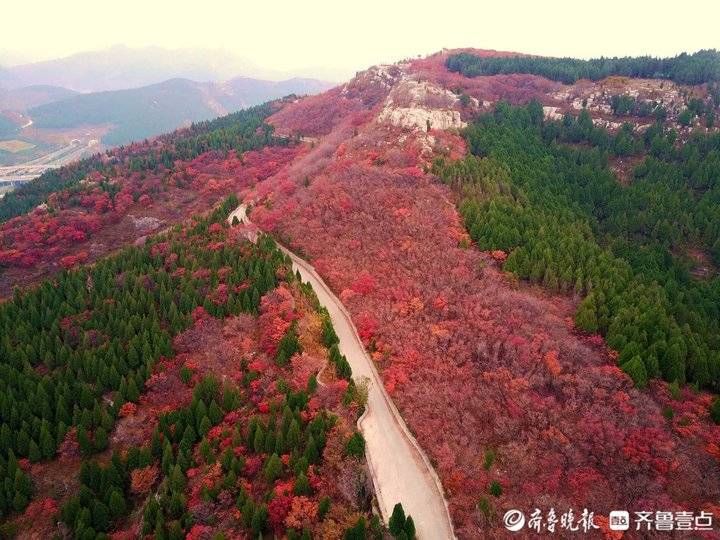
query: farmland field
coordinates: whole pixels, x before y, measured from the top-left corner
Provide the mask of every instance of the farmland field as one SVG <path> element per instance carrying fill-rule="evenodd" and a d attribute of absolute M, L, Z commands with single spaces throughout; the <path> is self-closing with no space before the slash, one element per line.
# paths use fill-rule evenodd
<path fill-rule="evenodd" d="M 2 150 L 13 153 L 17 153 L 32 149 L 37 145 L 28 142 L 16 139 L 9 140 L 0 141 L 0 150 Z"/>

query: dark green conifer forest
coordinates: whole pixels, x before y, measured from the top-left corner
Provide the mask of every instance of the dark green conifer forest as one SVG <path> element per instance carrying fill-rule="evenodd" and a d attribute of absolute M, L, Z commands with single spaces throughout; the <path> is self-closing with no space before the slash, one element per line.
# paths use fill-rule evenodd
<path fill-rule="evenodd" d="M 520 277 L 558 291 L 577 294 L 583 298 L 575 315 L 578 328 L 605 336 L 609 345 L 619 352 L 619 364 L 642 387 L 653 377 L 716 391 L 720 390 L 720 278 L 697 278 L 691 273 L 693 262 L 686 254 L 689 247 L 701 250 L 720 265 L 720 135 L 694 135 L 686 142 L 677 145 L 677 134 L 657 123 L 638 136 L 627 126 L 614 135 L 593 125 L 587 111 L 559 122 L 544 121 L 541 104 L 535 102 L 521 108 L 502 104 L 468 128 L 465 134 L 473 155 L 457 162 L 438 162 L 434 170 L 461 195 L 460 209 L 472 239 L 484 250 L 501 249 L 509 253 L 505 268 Z M 629 185 L 622 185 L 608 166 L 612 158 L 625 155 L 644 156 L 634 169 Z"/>
<path fill-rule="evenodd" d="M 44 460 L 53 458 L 69 429 L 76 428 L 81 453 L 87 457 L 107 447 L 108 437 L 120 408 L 126 402 L 137 401 L 157 358 L 173 355 L 172 337 L 192 323 L 192 311 L 200 307 L 214 317 L 257 311 L 260 297 L 276 285 L 275 271 L 285 258 L 270 239 L 264 238 L 255 246 L 243 249 L 238 245 L 225 245 L 217 251 L 209 251 L 205 245 L 214 238 L 211 225 L 219 225 L 238 203 L 234 196 L 229 198 L 207 218 L 196 219 L 187 232 L 178 227 L 166 237 L 157 237 L 142 247 L 131 247 L 90 267 L 64 272 L 56 279 L 22 293 L 18 291 L 13 299 L 0 305 L 0 479 L 0 512 L 24 509 L 31 494 L 27 476 L 18 468 L 17 459 Z M 218 285 L 218 270 L 224 267 L 232 269 L 226 280 L 230 291 L 223 303 L 210 301 L 207 294 Z M 237 293 L 232 287 L 246 281 L 250 285 Z"/>

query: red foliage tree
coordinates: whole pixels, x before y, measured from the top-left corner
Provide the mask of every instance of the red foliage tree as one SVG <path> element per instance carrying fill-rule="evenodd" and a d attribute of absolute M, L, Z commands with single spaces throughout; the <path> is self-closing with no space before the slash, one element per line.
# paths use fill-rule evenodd
<path fill-rule="evenodd" d="M 87 252 L 83 251 L 73 255 L 68 255 L 60 259 L 60 265 L 64 268 L 68 269 L 87 261 L 88 257 Z"/>
<path fill-rule="evenodd" d="M 294 302 L 292 295 L 288 289 L 281 285 L 273 291 L 271 291 L 261 298 L 259 323 L 261 331 L 260 345 L 262 350 L 270 356 L 275 356 L 280 341 L 290 326 L 295 317 L 294 308 Z"/>
<path fill-rule="evenodd" d="M 362 271 L 352 285 L 352 290 L 359 294 L 368 294 L 374 291 L 376 287 L 376 282 L 370 273 L 366 271 Z"/>
<path fill-rule="evenodd" d="M 268 519 L 273 529 L 276 533 L 280 533 L 285 527 L 285 522 L 289 512 L 290 512 L 292 501 L 292 497 L 287 495 L 276 495 L 270 502 L 268 505 Z"/>

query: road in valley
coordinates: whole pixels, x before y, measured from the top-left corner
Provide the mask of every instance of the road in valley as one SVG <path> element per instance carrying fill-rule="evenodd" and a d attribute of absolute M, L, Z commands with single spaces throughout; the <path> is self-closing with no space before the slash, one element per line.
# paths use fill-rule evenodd
<path fill-rule="evenodd" d="M 29 181 L 39 176 L 46 171 L 66 165 L 92 153 L 94 149 L 95 144 L 75 142 L 30 161 L 14 165 L 4 166 L 0 166 L 0 182 L 6 182 L 21 183 Z"/>
<path fill-rule="evenodd" d="M 348 312 L 311 265 L 280 245 L 280 247 L 292 259 L 293 269 L 299 271 L 303 280 L 311 284 L 317 295 L 321 305 L 327 309 L 338 337 L 340 352 L 348 358 L 355 379 L 367 378 L 370 382 L 367 408 L 358 425 L 366 441 L 366 455 L 374 486 L 376 496 L 383 518 L 387 524 L 395 503 L 401 502 L 406 513 L 412 516 L 415 524 L 418 538 L 430 540 L 454 539 L 454 531 L 440 482 L 429 461 L 408 429 L 394 404 L 386 392 L 373 362 L 365 350 Z M 232 223 L 234 217 L 249 227 L 247 237 L 252 241 L 256 240 L 257 234 L 247 216 L 245 205 L 241 205 L 229 215 L 228 222 Z"/>

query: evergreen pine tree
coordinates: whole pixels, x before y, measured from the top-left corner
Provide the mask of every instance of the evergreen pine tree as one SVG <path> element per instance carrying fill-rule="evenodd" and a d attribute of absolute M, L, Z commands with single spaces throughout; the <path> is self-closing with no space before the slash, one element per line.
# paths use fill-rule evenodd
<path fill-rule="evenodd" d="M 294 494 L 299 496 L 304 495 L 310 495 L 312 490 L 308 479 L 304 472 L 300 472 L 300 473 L 296 478 L 294 485 Z"/>
<path fill-rule="evenodd" d="M 414 522 L 412 517 L 408 516 L 406 520 L 405 526 L 404 530 L 408 540 L 414 540 L 416 536 L 416 532 Z"/>
<path fill-rule="evenodd" d="M 389 521 L 389 529 L 391 534 L 396 538 L 405 528 L 406 518 L 404 510 L 401 503 L 398 503 L 394 506 L 392 514 Z"/>
<path fill-rule="evenodd" d="M 267 521 L 267 517 L 268 513 L 267 507 L 263 504 L 256 506 L 253 514 L 251 522 L 251 529 L 254 535 L 257 536 L 265 529 Z"/>
<path fill-rule="evenodd" d="M 107 448 L 108 444 L 108 438 L 107 433 L 104 428 L 101 426 L 95 430 L 94 439 L 94 445 L 96 451 L 101 451 Z"/>
<path fill-rule="evenodd" d="M 92 454 L 93 450 L 93 446 L 89 438 L 86 430 L 84 426 L 80 425 L 77 429 L 77 439 L 79 447 L 81 452 L 84 456 L 88 456 Z"/>
<path fill-rule="evenodd" d="M 36 444 L 34 440 L 30 440 L 28 453 L 28 457 L 31 462 L 36 462 L 40 461 L 41 457 L 41 453 L 39 448 L 37 444 Z"/>
<path fill-rule="evenodd" d="M 274 453 L 268 459 L 265 465 L 263 472 L 264 476 L 267 481 L 271 483 L 275 481 L 280 475 L 282 471 L 282 463 L 278 455 Z"/>
<path fill-rule="evenodd" d="M 297 420 L 293 418 L 291 422 L 287 433 L 286 440 L 286 445 L 289 450 L 294 450 L 298 447 L 300 439 L 300 429 Z"/>
<path fill-rule="evenodd" d="M 109 499 L 109 503 L 108 504 L 111 518 L 114 520 L 125 514 L 126 508 L 126 503 L 124 498 L 121 492 L 116 489 L 112 493 Z"/>
<path fill-rule="evenodd" d="M 597 311 L 594 294 L 591 293 L 582 301 L 576 313 L 575 320 L 577 327 L 582 330 L 589 333 L 597 333 L 599 329 L 596 313 Z"/>
<path fill-rule="evenodd" d="M 170 489 L 174 491 L 181 492 L 185 489 L 186 482 L 186 478 L 181 469 L 179 465 L 176 464 L 173 468 L 171 474 L 169 478 L 169 485 Z"/>
<path fill-rule="evenodd" d="M 621 368 L 632 378 L 634 382 L 639 388 L 643 388 L 647 385 L 648 377 L 647 371 L 645 365 L 639 356 L 637 355 L 622 365 Z"/>
<path fill-rule="evenodd" d="M 360 432 L 355 432 L 348 440 L 346 444 L 345 451 L 346 455 L 360 458 L 364 456 L 365 452 L 365 442 L 364 438 Z"/>
<path fill-rule="evenodd" d="M 320 456 L 318 446 L 312 434 L 308 438 L 305 450 L 303 456 L 307 461 L 308 463 L 313 464 L 317 462 Z"/>
<path fill-rule="evenodd" d="M 199 433 L 204 436 L 205 435 L 209 432 L 212 426 L 212 424 L 208 416 L 203 416 L 200 423 L 199 428 Z"/>
<path fill-rule="evenodd" d="M 331 505 L 331 499 L 325 495 L 320 501 L 318 507 L 318 519 L 322 521 L 329 510 Z"/>
<path fill-rule="evenodd" d="M 361 516 L 355 524 L 344 532 L 343 540 L 366 540 L 366 525 L 365 518 Z"/>

